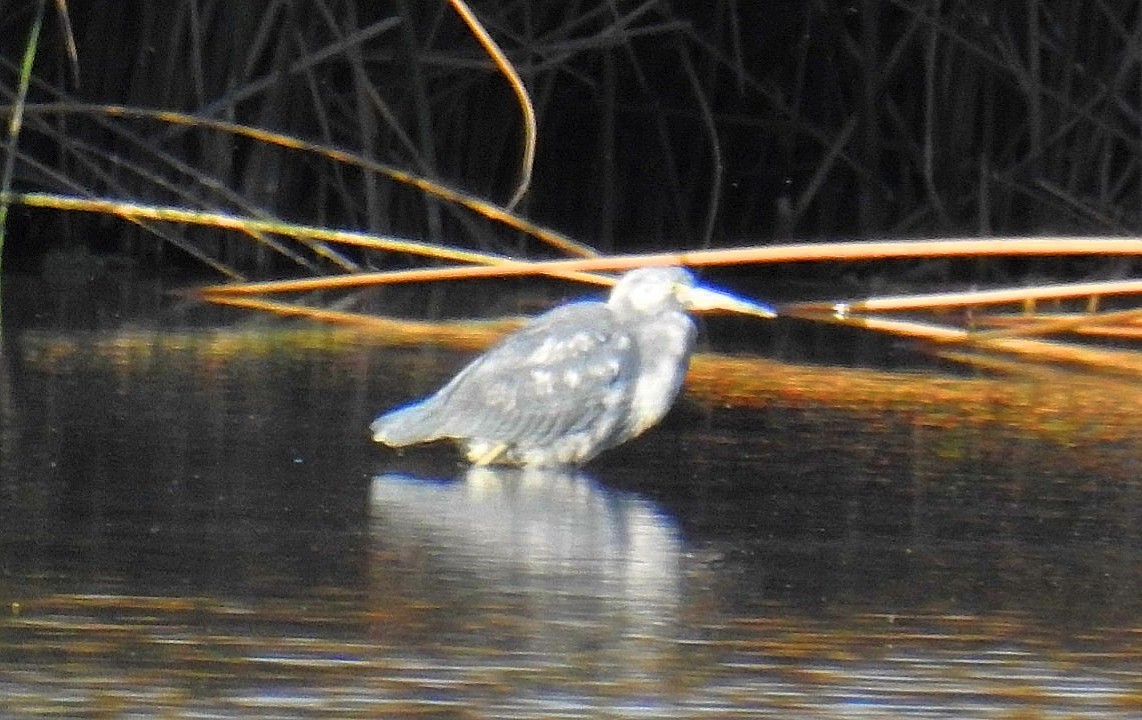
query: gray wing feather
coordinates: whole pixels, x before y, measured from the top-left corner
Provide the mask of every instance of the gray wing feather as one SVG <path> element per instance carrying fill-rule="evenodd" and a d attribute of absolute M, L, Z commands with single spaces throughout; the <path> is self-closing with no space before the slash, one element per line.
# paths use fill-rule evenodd
<path fill-rule="evenodd" d="M 637 350 L 630 335 L 616 322 L 605 304 L 590 302 L 564 305 L 537 318 L 471 363 L 435 396 L 424 402 L 419 415 L 434 416 L 437 424 L 433 437 L 476 438 L 511 444 L 544 445 L 551 440 L 602 422 L 617 422 L 622 404 L 626 401 L 637 364 Z"/>
<path fill-rule="evenodd" d="M 373 439 L 393 447 L 397 447 L 440 439 L 439 427 L 429 398 L 388 412 L 374 420 L 370 427 Z"/>

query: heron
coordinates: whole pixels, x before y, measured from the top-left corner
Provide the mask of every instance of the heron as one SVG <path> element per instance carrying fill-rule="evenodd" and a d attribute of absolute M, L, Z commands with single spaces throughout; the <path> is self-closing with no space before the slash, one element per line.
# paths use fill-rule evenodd
<path fill-rule="evenodd" d="M 696 329 L 689 310 L 723 310 L 773 318 L 774 309 L 697 285 L 694 275 L 680 266 L 635 268 L 618 278 L 606 301 L 575 300 L 539 315 L 468 364 L 435 394 L 378 416 L 370 427 L 374 440 L 394 448 L 449 438 L 464 447 L 467 460 L 474 465 L 500 464 L 539 467 L 581 466 L 603 451 L 630 440 L 657 424 L 672 406 L 680 390 L 694 346 Z"/>

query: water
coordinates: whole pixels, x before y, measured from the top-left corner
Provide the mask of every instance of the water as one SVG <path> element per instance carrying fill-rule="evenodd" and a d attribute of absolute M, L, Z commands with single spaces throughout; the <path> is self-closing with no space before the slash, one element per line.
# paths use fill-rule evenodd
<path fill-rule="evenodd" d="M 329 717 L 886 718 L 1137 717 L 1142 711 L 1142 448 L 1136 426 L 1069 443 L 1010 424 L 935 424 L 898 411 L 875 415 L 772 398 L 759 410 L 685 399 L 660 428 L 577 473 L 466 470 L 446 446 L 394 453 L 369 442 L 366 427 L 375 412 L 433 387 L 465 357 L 437 350 L 381 348 L 363 337 L 233 313 L 220 315 L 151 293 L 146 286 L 55 288 L 22 282 L 7 289 L 0 401 L 0 717 Z"/>

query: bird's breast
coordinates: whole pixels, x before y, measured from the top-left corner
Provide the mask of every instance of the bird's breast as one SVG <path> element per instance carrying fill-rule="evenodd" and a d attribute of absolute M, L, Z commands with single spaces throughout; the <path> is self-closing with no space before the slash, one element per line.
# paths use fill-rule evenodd
<path fill-rule="evenodd" d="M 628 437 L 637 435 L 657 423 L 669 410 L 676 398 L 687 370 L 695 336 L 695 327 L 689 317 L 681 312 L 673 312 L 644 324 L 633 333 L 638 347 L 639 367 L 632 397 Z"/>

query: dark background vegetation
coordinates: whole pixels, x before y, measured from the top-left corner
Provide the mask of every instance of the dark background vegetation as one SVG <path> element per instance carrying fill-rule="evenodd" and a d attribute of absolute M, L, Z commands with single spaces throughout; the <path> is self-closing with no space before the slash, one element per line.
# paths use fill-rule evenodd
<path fill-rule="evenodd" d="M 1135 233 L 1142 208 L 1142 20 L 1136 0 L 993 1 L 987 0 L 797 0 L 678 2 L 663 0 L 475 0 L 472 7 L 515 64 L 535 99 L 540 130 L 535 182 L 519 212 L 605 251 L 695 247 L 837 237 Z M 78 83 L 71 75 L 57 18 L 49 12 L 30 102 L 65 104 L 67 113 L 30 109 L 20 142 L 17 187 L 281 217 L 299 222 L 369 230 L 506 252 L 537 251 L 518 236 L 397 184 L 301 151 L 286 151 L 208 130 L 106 116 L 80 108 L 82 103 L 111 103 L 178 110 L 278 130 L 403 167 L 500 203 L 508 199 L 519 166 L 520 113 L 506 84 L 445 0 L 236 2 L 232 0 L 73 0 L 68 6 L 79 50 Z M 184 262 L 182 254 L 123 221 L 89 216 L 16 211 L 10 253 L 25 258 L 60 243 L 78 243 L 162 263 Z M 178 229 L 179 239 L 237 266 L 274 273 L 291 263 L 243 238 L 203 229 Z M 0 0 L 1 89 L 10 98 L 34 2 Z"/>

